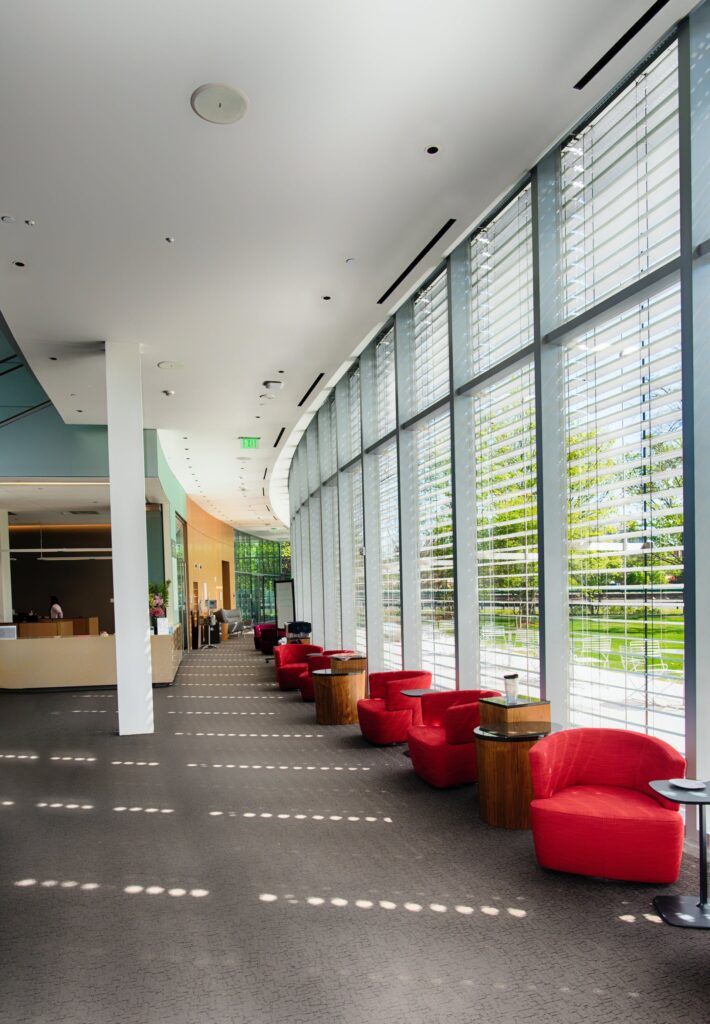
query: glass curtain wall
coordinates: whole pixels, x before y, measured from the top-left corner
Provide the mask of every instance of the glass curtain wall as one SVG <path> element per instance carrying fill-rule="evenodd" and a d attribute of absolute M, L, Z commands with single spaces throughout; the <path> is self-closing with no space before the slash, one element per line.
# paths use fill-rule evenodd
<path fill-rule="evenodd" d="M 699 8 L 678 31 L 695 34 L 695 51 L 670 37 L 616 91 L 538 164 L 399 309 L 334 389 L 314 422 L 321 437 L 302 440 L 292 463 L 289 485 L 294 530 L 300 530 L 295 572 L 304 593 L 313 584 L 306 500 L 320 494 L 325 624 L 320 642 L 365 648 L 366 612 L 379 635 L 370 637 L 370 668 L 429 668 L 441 687 L 500 687 L 505 671 L 519 671 L 525 691 L 551 698 L 556 721 L 638 729 L 666 739 L 683 752 L 701 735 L 692 708 L 698 706 L 694 664 L 685 654 L 701 642 L 689 618 L 686 588 L 708 585 L 685 560 L 690 547 L 687 501 L 693 491 L 687 455 L 698 412 L 689 420 L 683 399 L 692 383 L 692 346 L 703 345 L 707 324 L 693 335 L 689 282 L 706 241 L 681 230 L 681 204 L 690 213 L 693 151 L 689 140 L 705 121 L 680 117 L 690 109 L 690 83 L 700 79 L 706 8 Z M 320 444 L 320 480 L 313 477 L 311 447 Z"/>
<path fill-rule="evenodd" d="M 253 536 L 241 531 L 234 531 L 235 588 L 236 592 L 236 606 L 245 622 L 259 622 L 275 619 L 275 597 L 274 580 L 290 578 L 291 562 L 291 543 L 271 541 Z"/>

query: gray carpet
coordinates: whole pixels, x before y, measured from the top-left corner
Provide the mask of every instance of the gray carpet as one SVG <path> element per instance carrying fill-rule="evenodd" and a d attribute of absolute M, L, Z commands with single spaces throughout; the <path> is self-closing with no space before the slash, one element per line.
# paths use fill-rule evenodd
<path fill-rule="evenodd" d="M 316 727 L 312 706 L 273 688 L 274 673 L 245 637 L 186 658 L 175 687 L 156 691 L 156 734 L 148 737 L 116 737 L 115 693 L 3 695 L 0 707 L 1 940 L 0 1021 L 10 1024 L 341 1024 L 499 1021 L 514 1024 L 609 1024 L 623 1019 L 634 1024 L 708 1023 L 710 934 L 670 928 L 654 920 L 650 901 L 659 887 L 609 883 L 542 872 L 535 863 L 530 834 L 489 829 L 478 821 L 475 787 L 436 792 L 416 777 L 400 748 L 376 749 L 365 744 L 355 727 Z M 696 892 L 697 861 L 687 858 L 676 892 Z"/>

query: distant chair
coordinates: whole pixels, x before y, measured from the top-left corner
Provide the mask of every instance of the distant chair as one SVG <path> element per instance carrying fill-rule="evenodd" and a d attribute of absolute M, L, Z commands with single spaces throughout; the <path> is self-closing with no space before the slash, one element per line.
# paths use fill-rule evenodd
<path fill-rule="evenodd" d="M 474 730 L 480 723 L 480 698 L 500 696 L 499 691 L 491 690 L 459 690 L 426 694 L 421 699 L 421 723 L 415 723 L 408 729 L 407 737 L 413 770 L 425 781 L 438 788 L 447 788 L 477 781 L 478 776 Z"/>
<path fill-rule="evenodd" d="M 431 672 L 419 670 L 372 672 L 369 677 L 369 697 L 357 702 L 358 719 L 363 736 L 373 744 L 382 745 L 406 742 L 408 727 L 421 724 L 421 699 L 403 696 L 401 691 L 408 689 L 430 689 L 432 680 Z"/>
<path fill-rule="evenodd" d="M 323 655 L 323 649 L 320 645 L 298 644 L 287 644 L 274 647 L 277 682 L 280 690 L 291 690 L 299 688 L 302 676 L 308 672 L 308 654 Z"/>
<path fill-rule="evenodd" d="M 503 627 L 495 626 L 480 626 L 480 642 L 482 647 L 506 647 L 508 642 L 506 632 Z"/>
<path fill-rule="evenodd" d="M 531 656 L 539 657 L 539 634 L 537 630 L 529 629 L 519 629 L 515 631 L 515 640 L 516 646 L 524 647 Z"/>
<path fill-rule="evenodd" d="M 599 634 L 594 636 L 582 637 L 578 642 L 578 652 L 580 660 L 591 660 L 595 662 L 599 662 L 608 667 L 610 659 L 612 642 L 611 637 Z"/>
<path fill-rule="evenodd" d="M 650 667 L 667 670 L 667 666 L 659 640 L 652 638 L 647 639 L 632 639 L 628 641 L 626 652 L 622 656 L 622 660 L 627 671 L 643 671 L 652 663 Z"/>

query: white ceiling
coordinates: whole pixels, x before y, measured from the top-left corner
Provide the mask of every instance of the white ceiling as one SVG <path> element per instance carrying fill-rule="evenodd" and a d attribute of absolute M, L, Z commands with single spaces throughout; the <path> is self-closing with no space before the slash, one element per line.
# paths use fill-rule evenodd
<path fill-rule="evenodd" d="M 419 270 L 424 275 L 481 215 L 694 3 L 672 0 L 583 92 L 572 85 L 647 8 L 650 0 L 438 0 L 260 0 L 185 0 L 36 1 L 4 5 L 0 46 L 0 214 L 13 215 L 17 223 L 0 225 L 0 307 L 39 379 L 67 423 L 105 423 L 105 392 L 99 339 L 142 345 L 145 425 L 158 428 L 171 466 L 189 493 L 217 516 L 265 536 L 280 525 L 266 506 L 285 516 L 283 489 L 289 458 L 281 459 L 273 485 L 270 470 L 303 414 L 320 403 L 324 386 L 414 284 L 408 278 L 384 308 L 375 301 L 450 216 L 458 221 Z M 194 88 L 212 80 L 242 88 L 250 102 L 246 118 L 233 126 L 214 126 L 194 116 L 188 102 Z M 282 372 L 285 385 L 275 400 L 260 404 L 261 382 Z M 261 450 L 240 463 L 239 435 L 261 435 Z M 296 405 L 319 372 L 325 377 L 304 408 Z M 181 370 L 159 370 L 161 359 L 185 364 Z M 286 430 L 278 450 L 272 446 L 282 425 Z M 441 148 L 433 158 L 424 152 L 433 143 Z"/>

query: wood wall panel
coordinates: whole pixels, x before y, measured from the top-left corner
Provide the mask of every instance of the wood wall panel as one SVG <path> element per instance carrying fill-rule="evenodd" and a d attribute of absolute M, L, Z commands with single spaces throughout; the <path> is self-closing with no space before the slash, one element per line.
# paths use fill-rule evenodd
<path fill-rule="evenodd" d="M 193 607 L 194 584 L 197 584 L 199 599 L 217 600 L 219 608 L 224 606 L 222 575 L 222 561 L 229 562 L 231 591 L 228 597 L 228 607 L 234 607 L 235 601 L 234 584 L 234 544 L 232 527 L 206 513 L 200 506 L 188 497 L 187 502 L 187 543 L 188 559 L 187 566 L 190 607 Z"/>

